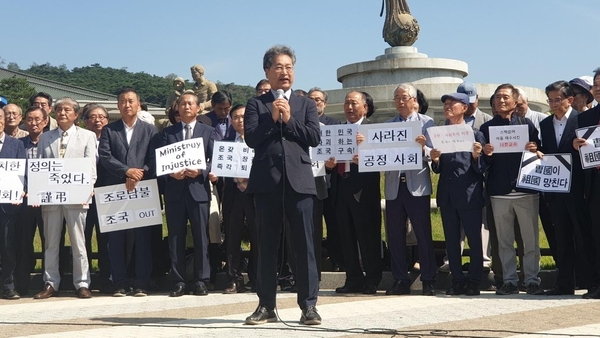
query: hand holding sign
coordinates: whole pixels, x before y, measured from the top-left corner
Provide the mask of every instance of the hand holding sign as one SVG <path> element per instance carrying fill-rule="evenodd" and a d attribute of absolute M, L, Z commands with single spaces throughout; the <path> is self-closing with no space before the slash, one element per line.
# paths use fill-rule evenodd
<path fill-rule="evenodd" d="M 415 141 L 421 145 L 423 147 L 427 146 L 426 145 L 426 141 L 427 141 L 425 136 L 424 135 L 420 135 L 416 137 Z"/>
<path fill-rule="evenodd" d="M 438 162 L 441 155 L 441 153 L 440 151 L 436 149 L 432 149 L 430 152 L 430 157 L 433 162 L 436 163 Z"/>
<path fill-rule="evenodd" d="M 486 156 L 492 156 L 494 152 L 494 146 L 490 143 L 488 143 L 484 146 L 483 151 Z"/>
<path fill-rule="evenodd" d="M 473 146 L 473 150 L 472 155 L 474 160 L 478 159 L 481 154 L 482 150 L 482 146 L 481 143 L 477 142 L 474 142 Z"/>

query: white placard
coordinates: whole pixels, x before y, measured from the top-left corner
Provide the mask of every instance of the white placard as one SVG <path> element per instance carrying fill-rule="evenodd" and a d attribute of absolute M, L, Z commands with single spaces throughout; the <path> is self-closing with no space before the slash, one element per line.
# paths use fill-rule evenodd
<path fill-rule="evenodd" d="M 528 125 L 523 125 L 489 126 L 489 142 L 494 148 L 494 153 L 520 153 L 524 151 L 526 145 L 529 141 Z"/>
<path fill-rule="evenodd" d="M 0 203 L 21 203 L 24 189 L 24 182 L 26 163 L 26 159 L 0 159 Z"/>
<path fill-rule="evenodd" d="M 359 128 L 359 133 L 365 137 L 365 141 L 361 143 L 360 148 L 381 148 L 414 146 L 419 144 L 415 140 L 417 136 L 422 134 L 422 129 L 420 121 L 411 121 L 409 122 L 379 123 L 380 124 L 362 124 Z"/>
<path fill-rule="evenodd" d="M 255 154 L 254 149 L 249 148 L 245 143 L 229 141 L 215 141 L 214 144 L 213 149 L 211 172 L 220 177 L 249 178 L 250 171 L 253 159 Z"/>
<path fill-rule="evenodd" d="M 577 137 L 586 139 L 586 144 L 580 147 L 579 152 L 581 160 L 582 167 L 585 169 L 590 168 L 595 168 L 600 166 L 600 128 L 597 128 L 597 126 L 590 126 L 592 127 L 581 128 L 576 130 Z"/>
<path fill-rule="evenodd" d="M 422 146 L 417 147 L 407 147 L 385 148 L 359 149 L 359 172 L 372 172 L 385 171 L 422 169 Z"/>
<path fill-rule="evenodd" d="M 430 138 L 434 149 L 439 150 L 442 154 L 446 153 L 463 152 L 472 152 L 474 142 L 475 142 L 473 130 L 471 126 L 467 124 L 460 124 L 456 125 L 448 125 L 431 127 L 427 129 Z"/>
<path fill-rule="evenodd" d="M 356 137 L 358 129 L 358 125 L 350 124 L 342 124 L 338 125 L 320 125 L 321 140 L 320 144 L 314 148 L 312 160 L 325 161 L 332 157 L 334 157 L 337 161 L 352 160 L 353 155 L 356 154 Z"/>
<path fill-rule="evenodd" d="M 156 179 L 137 182 L 135 190 L 128 192 L 124 184 L 100 187 L 94 189 L 98 213 L 98 220 L 100 227 L 100 232 L 104 233 L 109 232 L 154 225 L 158 224 L 162 224 L 162 216 L 159 198 L 159 193 Z"/>
<path fill-rule="evenodd" d="M 156 160 L 156 175 L 159 176 L 174 173 L 186 169 L 198 169 L 202 170 L 206 169 L 206 160 L 204 151 L 203 138 L 194 138 L 187 140 L 178 142 L 164 146 L 155 150 Z"/>
<path fill-rule="evenodd" d="M 46 158 L 42 159 L 28 159 L 27 164 L 28 188 L 28 205 L 53 205 L 76 204 L 85 204 L 91 202 L 91 196 L 93 189 L 92 173 L 91 171 L 95 158 Z"/>
<path fill-rule="evenodd" d="M 543 158 L 539 159 L 536 153 L 525 151 L 522 156 L 521 164 L 517 183 L 517 187 L 535 190 L 545 192 L 569 193 L 571 184 L 571 175 L 572 161 L 570 154 L 544 154 Z"/>
<path fill-rule="evenodd" d="M 422 148 L 420 144 L 415 141 L 416 137 L 422 134 L 421 122 L 417 121 L 403 122 L 376 124 L 364 124 L 359 127 L 359 133 L 364 136 L 365 140 L 359 144 L 359 172 L 367 172 L 422 169 Z"/>
<path fill-rule="evenodd" d="M 311 165 L 312 167 L 313 176 L 315 177 L 324 176 L 326 175 L 326 171 L 325 164 L 324 166 L 325 161 L 320 161 L 314 160 L 314 155 L 315 149 L 311 147 L 309 147 L 309 153 L 312 161 Z"/>

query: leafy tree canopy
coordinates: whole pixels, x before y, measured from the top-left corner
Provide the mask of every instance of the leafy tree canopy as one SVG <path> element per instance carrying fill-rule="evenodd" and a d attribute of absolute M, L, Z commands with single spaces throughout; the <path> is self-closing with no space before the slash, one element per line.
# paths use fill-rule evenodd
<path fill-rule="evenodd" d="M 39 65 L 34 63 L 29 69 L 20 71 L 33 75 L 68 84 L 115 95 L 124 87 L 131 87 L 136 89 L 144 101 L 164 107 L 168 96 L 172 90 L 172 84 L 175 74 L 169 74 L 164 77 L 148 74 L 144 72 L 131 73 L 125 68 L 118 69 L 109 67 L 103 67 L 97 63 L 84 67 L 77 67 L 70 70 L 65 65 L 53 66 L 48 63 Z M 224 84 L 217 81 L 217 87 L 231 92 L 234 103 L 244 103 L 255 94 L 252 86 L 241 86 L 233 83 Z M 186 81 L 186 89 L 192 89 L 193 83 Z M 12 68 L 18 68 L 17 64 L 10 64 Z"/>
<path fill-rule="evenodd" d="M 21 107 L 23 113 L 29 106 L 29 98 L 35 94 L 36 94 L 35 88 L 30 85 L 25 78 L 18 78 L 14 77 L 0 80 L 0 92 L 8 101 L 10 103 L 16 104 Z"/>

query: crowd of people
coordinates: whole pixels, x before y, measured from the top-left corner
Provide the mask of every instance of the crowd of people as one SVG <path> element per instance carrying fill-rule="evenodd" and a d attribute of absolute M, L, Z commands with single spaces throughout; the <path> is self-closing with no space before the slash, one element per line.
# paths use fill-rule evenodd
<path fill-rule="evenodd" d="M 600 175 L 597 169 L 582 169 L 578 152 L 587 140 L 577 137 L 575 129 L 599 125 L 600 107 L 591 105 L 600 99 L 600 69 L 592 76 L 554 82 L 545 88 L 551 114 L 531 111 L 525 91 L 508 84 L 499 85 L 490 99 L 492 116 L 480 110 L 476 86 L 466 82 L 441 98 L 447 125 L 468 124 L 473 130 L 475 142 L 470 152 L 442 153 L 432 145 L 427 129 L 436 124 L 427 114 L 428 103 L 422 92 L 411 83 L 398 84 L 392 95 L 398 115 L 385 123 L 415 121 L 423 128 L 415 140 L 422 149 L 422 169 L 385 171 L 385 239 L 381 237 L 382 215 L 380 173 L 359 171 L 357 154 L 352 161 L 337 161 L 334 156 L 325 162 L 326 176 L 313 177 L 308 149 L 320 143 L 320 125 L 367 124 L 375 111 L 371 95 L 355 90 L 346 95 L 343 107 L 346 121 L 340 121 L 324 114 L 329 97 L 323 89 L 293 90 L 295 54 L 288 46 L 274 46 L 265 53 L 263 63 L 266 78 L 256 85 L 256 96 L 245 105 L 233 105 L 230 93 L 216 90 L 206 104 L 192 91 L 182 91 L 167 111 L 171 124 L 159 133 L 156 127 L 142 119 L 140 97 L 134 88 L 124 88 L 118 95 L 119 119 L 110 123 L 106 108 L 96 103 L 83 106 L 69 97 L 55 101 L 43 91 L 30 98 L 30 107 L 22 114 L 18 105 L 6 103 L 0 111 L 0 158 L 92 158 L 95 187 L 123 184 L 131 191 L 139 181 L 158 178 L 168 230 L 169 275 L 172 283 L 171 298 L 192 293 L 201 297 L 211 292 L 216 271 L 224 266 L 229 283 L 224 293 L 257 291 L 260 305 L 245 323 L 260 324 L 276 320 L 276 289 L 297 292 L 302 324 L 313 325 L 322 323 L 316 307 L 321 271 L 323 228 L 327 229 L 327 255 L 333 271 L 345 271 L 346 281 L 335 292 L 376 294 L 382 278 L 384 242 L 389 249 L 389 262 L 394 280 L 386 295 L 411 294 L 409 270 L 418 259 L 424 295 L 436 295 L 435 282 L 437 272 L 452 272 L 452 285 L 445 294 L 478 296 L 484 271 L 494 270 L 496 295 L 516 294 L 522 289 L 530 295 L 570 295 L 578 288 L 589 290 L 582 297 L 600 299 L 600 220 L 597 216 L 600 197 Z M 43 289 L 33 297 L 40 300 L 54 296 L 60 291 L 62 266 L 59 259 L 65 231 L 69 233 L 73 265 L 73 282 L 79 298 L 92 298 L 90 273 L 92 237 L 95 228 L 100 285 L 93 288 L 116 297 L 148 295 L 155 256 L 161 253 L 162 225 L 102 233 L 99 228 L 96 204 L 28 206 L 25 191 L 23 204 L 0 204 L 0 255 L 5 299 L 17 299 L 28 294 L 33 258 L 33 239 L 38 228 L 43 242 Z M 529 139 L 524 151 L 543 155 L 568 152 L 572 157 L 571 190 L 567 193 L 544 193 L 516 187 L 522 153 L 496 153 L 490 141 L 490 126 L 527 125 Z M 172 174 L 156 177 L 155 148 L 194 138 L 202 138 L 208 169 L 184 169 Z M 220 140 L 245 143 L 256 151 L 249 178 L 218 178 L 210 169 L 213 144 Z M 436 200 L 441 213 L 447 253 L 442 266 L 436 266 L 430 213 L 432 189 L 431 171 L 439 175 Z M 553 289 L 542 290 L 539 277 L 540 261 L 538 215 L 541 219 L 559 273 Z M 249 283 L 244 283 L 241 244 L 244 238 L 250 242 Z M 193 241 L 193 264 L 189 268 L 185 257 L 188 223 Z M 465 236 L 470 245 L 470 262 L 467 273 L 463 273 L 462 254 Z M 416 236 L 417 258 L 410 261 L 409 232 Z M 212 216 L 221 210 L 224 256 L 220 254 L 221 220 Z M 517 255 L 520 259 L 522 277 L 517 274 Z M 365 139 L 358 133 L 357 144 Z M 207 106 L 213 110 L 202 115 Z"/>

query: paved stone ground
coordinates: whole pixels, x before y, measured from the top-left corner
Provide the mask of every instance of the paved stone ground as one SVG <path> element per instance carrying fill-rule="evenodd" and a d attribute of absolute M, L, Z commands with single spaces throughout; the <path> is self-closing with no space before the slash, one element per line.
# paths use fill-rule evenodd
<path fill-rule="evenodd" d="M 600 301 L 582 299 L 580 295 L 558 297 L 518 295 L 500 297 L 485 291 L 478 297 L 451 297 L 443 295 L 432 297 L 421 296 L 417 290 L 408 296 L 386 296 L 382 293 L 373 296 L 353 295 L 336 295 L 332 290 L 321 290 L 318 309 L 323 318 L 323 325 L 316 327 L 299 326 L 300 311 L 297 307 L 294 294 L 279 292 L 278 297 L 278 313 L 281 321 L 256 327 L 243 325 L 245 317 L 253 311 L 257 304 L 257 296 L 251 293 L 225 295 L 215 292 L 206 297 L 190 296 L 171 298 L 164 294 L 153 294 L 144 298 L 127 297 L 115 298 L 98 294 L 90 300 L 78 300 L 72 292 L 61 292 L 61 296 L 43 300 L 23 299 L 16 301 L 0 300 L 0 337 L 236 337 L 240 336 L 255 337 L 345 337 L 370 333 L 377 337 L 553 337 L 600 337 Z"/>

